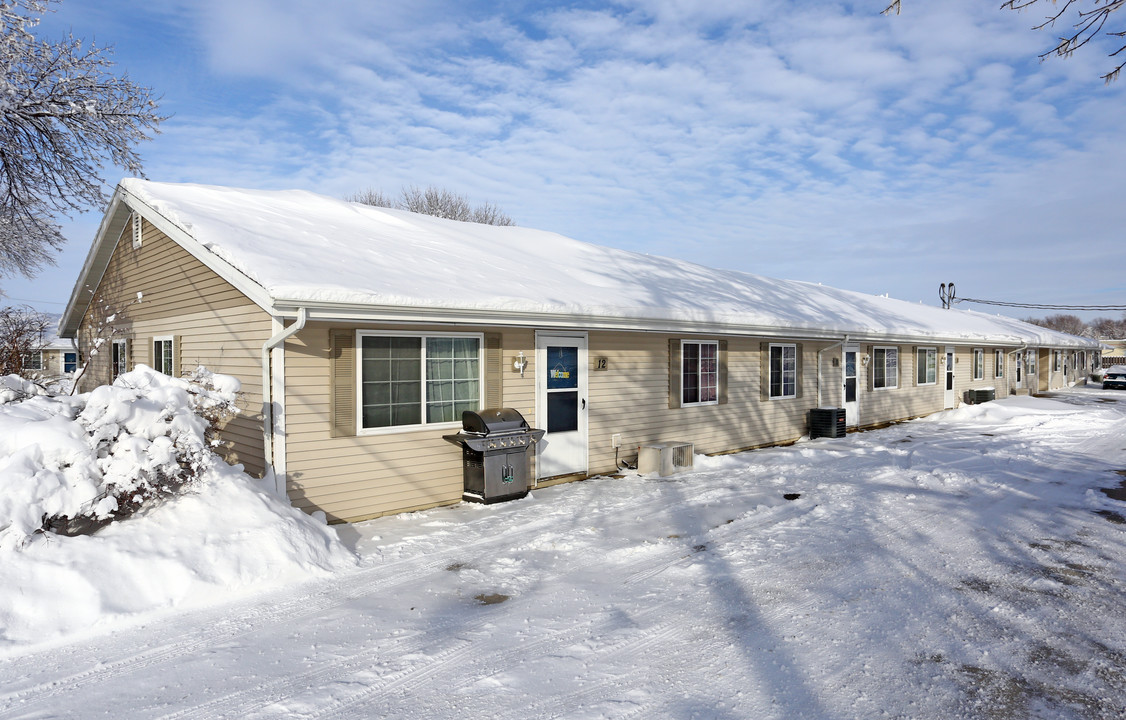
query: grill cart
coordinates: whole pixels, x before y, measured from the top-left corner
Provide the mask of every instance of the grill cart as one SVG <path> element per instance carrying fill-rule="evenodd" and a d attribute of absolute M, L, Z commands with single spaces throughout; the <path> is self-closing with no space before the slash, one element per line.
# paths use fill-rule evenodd
<path fill-rule="evenodd" d="M 460 433 L 442 436 L 445 440 L 462 448 L 463 464 L 463 500 L 486 503 L 515 499 L 525 496 L 529 488 L 530 468 L 529 450 L 544 436 L 545 430 L 531 428 L 520 413 L 512 408 L 491 408 L 477 411 L 464 411 L 462 417 L 463 427 Z"/>

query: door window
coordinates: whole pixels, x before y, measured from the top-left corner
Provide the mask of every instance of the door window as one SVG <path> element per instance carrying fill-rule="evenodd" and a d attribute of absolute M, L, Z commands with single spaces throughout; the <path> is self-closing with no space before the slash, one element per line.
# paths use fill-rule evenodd
<path fill-rule="evenodd" d="M 857 369 L 857 351 L 846 351 L 845 356 L 844 384 L 845 402 L 852 402 L 856 401 L 856 397 L 857 379 L 856 375 Z"/>
<path fill-rule="evenodd" d="M 578 430 L 579 399 L 578 394 L 578 348 L 571 346 L 548 346 L 546 350 L 547 362 L 547 432 L 553 433 L 574 431 Z"/>

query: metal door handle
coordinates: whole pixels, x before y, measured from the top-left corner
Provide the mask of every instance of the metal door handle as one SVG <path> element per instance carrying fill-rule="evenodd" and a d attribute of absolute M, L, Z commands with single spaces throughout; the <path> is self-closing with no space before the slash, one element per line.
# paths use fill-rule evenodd
<path fill-rule="evenodd" d="M 586 403 L 585 398 L 584 397 L 581 401 L 581 409 L 584 409 L 585 411 Z"/>

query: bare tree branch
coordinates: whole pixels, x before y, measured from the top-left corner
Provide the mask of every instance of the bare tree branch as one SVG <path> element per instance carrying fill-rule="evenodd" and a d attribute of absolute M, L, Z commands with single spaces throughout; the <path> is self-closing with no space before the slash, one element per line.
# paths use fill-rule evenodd
<path fill-rule="evenodd" d="M 1057 45 L 1039 55 L 1042 60 L 1051 56 L 1068 57 L 1100 35 L 1121 38 L 1126 37 L 1126 31 L 1102 31 L 1111 15 L 1126 6 L 1126 0 L 1089 0 L 1091 7 L 1084 10 L 1084 0 L 1051 0 L 1052 10 L 1042 23 L 1033 26 L 1034 31 L 1054 27 L 1061 20 L 1071 28 L 1068 33 L 1058 38 Z M 1010 10 L 1021 11 L 1042 3 L 1041 0 L 1007 0 L 999 7 Z M 1124 61 L 1100 77 L 1108 84 L 1118 78 L 1126 62 Z M 881 13 L 885 15 L 899 15 L 902 9 L 901 0 L 893 0 Z M 1126 43 L 1107 55 L 1115 58 L 1126 49 Z"/>
<path fill-rule="evenodd" d="M 47 330 L 51 323 L 48 318 L 29 307 L 2 307 L 0 311 L 0 376 L 9 375 L 33 375 L 43 367 L 36 368 L 28 361 L 37 353 L 41 353 L 47 343 Z"/>
<path fill-rule="evenodd" d="M 402 188 L 399 199 L 391 199 L 380 190 L 369 189 L 346 196 L 346 200 L 379 207 L 387 207 L 454 220 L 502 226 L 513 226 L 516 222 L 494 204 L 487 202 L 474 208 L 470 204 L 466 196 L 441 188 L 429 186 L 424 190 L 412 185 Z"/>
<path fill-rule="evenodd" d="M 0 257 L 0 275 L 14 271 L 28 276 L 52 260 L 52 254 L 65 242 L 51 217 L 105 204 L 108 198 L 99 174 L 107 163 L 134 175 L 142 175 L 141 158 L 133 147 L 152 136 L 164 118 L 156 113 L 156 100 L 149 89 L 134 84 L 126 74 L 114 76 L 111 50 L 70 36 L 58 43 L 37 40 L 31 32 L 53 0 L 0 0 L 0 21 L 4 29 L 0 41 Z"/>

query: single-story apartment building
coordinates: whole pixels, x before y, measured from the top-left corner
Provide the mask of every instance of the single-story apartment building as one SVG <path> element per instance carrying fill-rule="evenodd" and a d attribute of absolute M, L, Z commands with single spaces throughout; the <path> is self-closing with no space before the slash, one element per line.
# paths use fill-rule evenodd
<path fill-rule="evenodd" d="M 126 179 L 115 192 L 63 315 L 61 334 L 76 338 L 89 366 L 79 382 L 87 390 L 142 362 L 172 375 L 202 365 L 242 380 L 244 412 L 223 429 L 225 456 L 271 482 L 297 506 L 343 522 L 457 502 L 462 498 L 462 453 L 441 438 L 460 429 L 463 410 L 511 406 L 546 433 L 535 449 L 533 475 L 540 485 L 612 472 L 643 443 L 689 441 L 699 453 L 722 453 L 793 441 L 808 433 L 808 411 L 820 407 L 844 408 L 849 428 L 868 428 L 956 407 L 968 390 L 994 388 L 997 396 L 1050 390 L 1085 380 L 1099 344 L 996 315 L 934 307 L 801 282 L 780 280 L 589 244 L 549 232 L 451 221 L 296 191 L 262 191 Z"/>

